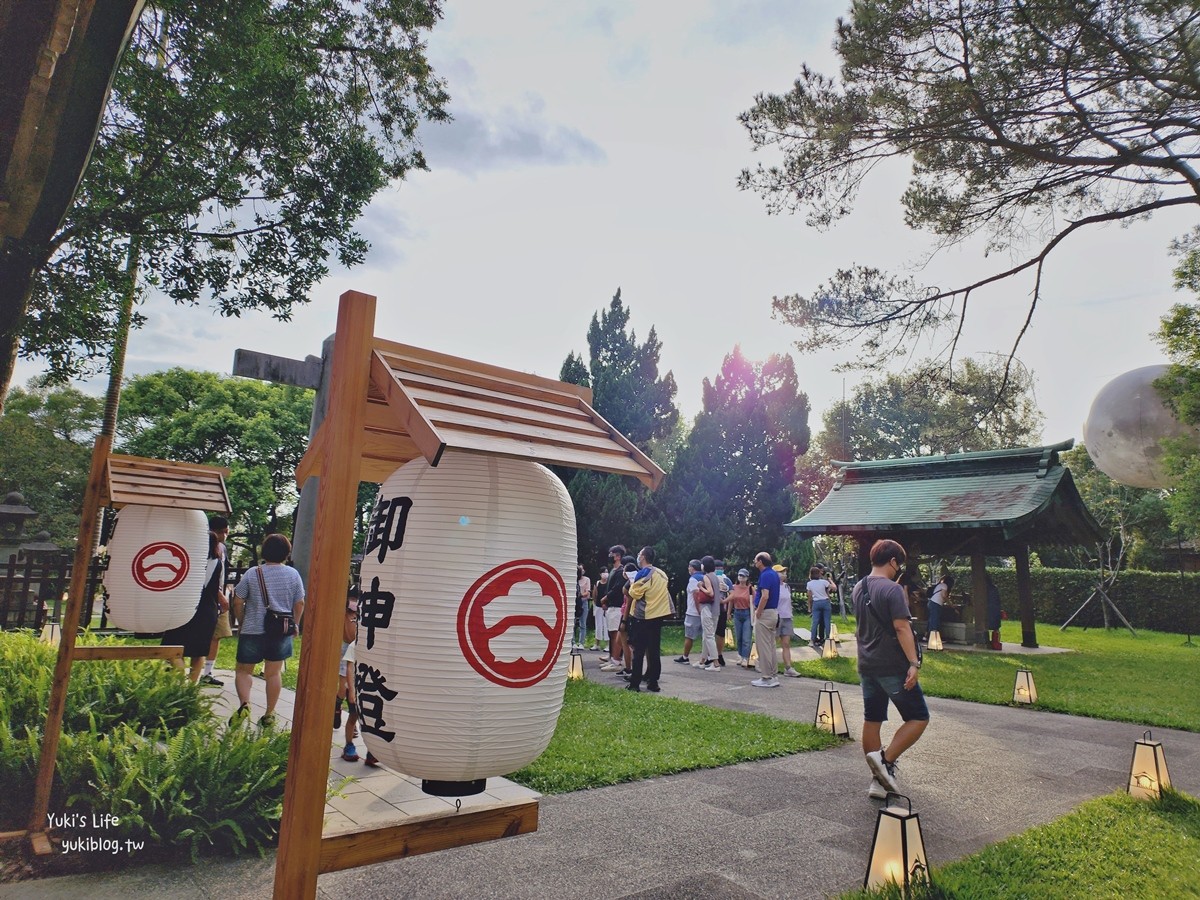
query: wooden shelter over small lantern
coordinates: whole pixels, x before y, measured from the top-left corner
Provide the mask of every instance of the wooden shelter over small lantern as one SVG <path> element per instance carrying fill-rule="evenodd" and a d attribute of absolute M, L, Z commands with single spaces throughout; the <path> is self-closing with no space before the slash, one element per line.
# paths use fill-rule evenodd
<path fill-rule="evenodd" d="M 833 489 L 811 512 L 784 527 L 802 538 L 834 533 L 853 537 L 858 541 L 860 576 L 870 570 L 868 552 L 875 539 L 890 538 L 901 542 L 911 557 L 970 555 L 972 562 L 972 598 L 975 611 L 975 643 L 983 643 L 986 596 L 985 556 L 1011 556 L 1015 558 L 1024 647 L 1037 647 L 1029 569 L 1029 547 L 1042 545 L 1089 546 L 1102 539 L 1102 531 L 1083 503 L 1070 473 L 1061 463 L 1058 455 L 1074 446 L 1071 440 L 1048 446 L 896 459 L 833 463 L 839 470 Z"/>
<path fill-rule="evenodd" d="M 420 459 L 435 469 L 447 451 L 602 471 L 630 476 L 655 488 L 665 473 L 593 409 L 588 388 L 374 338 L 375 297 L 349 291 L 341 297 L 325 398 L 327 412 L 296 472 L 302 486 L 311 476 L 319 477 L 307 595 L 327 599 L 344 593 L 349 569 L 358 482 L 384 481 L 403 464 Z M 321 838 L 329 758 L 328 710 L 333 701 L 340 653 L 341 609 L 337 603 L 317 602 L 306 612 L 304 653 L 301 659 L 273 896 L 287 900 L 315 897 L 317 874 L 537 830 L 537 801 L 470 808 L 452 816 Z"/>
<path fill-rule="evenodd" d="M 102 435 L 97 442 L 85 497 L 83 534 L 89 536 L 77 546 L 67 607 L 63 615 L 59 652 L 50 696 L 33 805 L 28 829 L 35 852 L 42 856 L 53 851 L 46 832 L 50 794 L 71 667 L 76 662 L 112 659 L 168 659 L 182 656 L 181 646 L 124 646 L 76 647 L 75 642 L 83 600 L 84 575 L 94 548 L 90 539 L 95 533 L 95 522 L 104 506 L 116 507 L 139 506 L 166 509 L 229 513 L 231 509 L 224 480 L 231 472 L 227 468 L 106 453 L 109 437 Z"/>
<path fill-rule="evenodd" d="M 231 474 L 228 468 L 113 454 L 107 458 L 101 496 L 102 504 L 117 509 L 130 504 L 147 506 L 199 510 L 229 515 L 231 508 L 224 480 Z"/>

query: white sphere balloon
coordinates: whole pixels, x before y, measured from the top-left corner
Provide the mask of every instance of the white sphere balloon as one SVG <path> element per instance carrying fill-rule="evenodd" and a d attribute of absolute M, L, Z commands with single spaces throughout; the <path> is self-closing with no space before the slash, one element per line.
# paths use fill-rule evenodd
<path fill-rule="evenodd" d="M 209 543 L 209 525 L 204 512 L 196 510 L 127 505 L 118 512 L 112 535 L 107 545 L 109 564 L 103 579 L 108 595 L 109 621 L 118 627 L 138 632 L 159 632 L 182 626 L 191 619 L 199 603 L 203 587 Z"/>
<path fill-rule="evenodd" d="M 1161 440 L 1168 437 L 1197 436 L 1197 430 L 1181 423 L 1164 403 L 1152 383 L 1167 373 L 1168 365 L 1153 365 L 1126 372 L 1106 384 L 1094 399 L 1084 426 L 1084 440 L 1088 453 L 1099 469 L 1119 483 L 1141 488 L 1162 488 L 1171 486 L 1172 480 L 1163 468 Z"/>
<path fill-rule="evenodd" d="M 356 656 L 356 679 L 362 731 L 367 748 L 383 763 L 423 780 L 426 792 L 457 796 L 482 791 L 487 777 L 508 774 L 539 757 L 553 735 L 564 696 L 568 658 L 561 654 L 575 608 L 566 586 L 574 584 L 577 552 L 574 511 L 565 487 L 550 471 L 534 462 L 448 451 L 435 469 L 419 458 L 402 466 L 383 484 L 364 552 Z"/>

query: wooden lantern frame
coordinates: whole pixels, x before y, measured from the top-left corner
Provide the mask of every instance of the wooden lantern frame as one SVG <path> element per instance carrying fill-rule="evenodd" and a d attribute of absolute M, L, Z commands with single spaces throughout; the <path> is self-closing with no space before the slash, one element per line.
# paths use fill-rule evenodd
<path fill-rule="evenodd" d="M 1036 704 L 1038 698 L 1036 685 L 1032 671 L 1027 668 L 1021 668 L 1016 671 L 1013 692 L 1013 703 L 1031 706 Z"/>
<path fill-rule="evenodd" d="M 54 852 L 47 833 L 48 809 L 72 664 L 80 661 L 146 659 L 182 659 L 183 649 L 181 645 L 151 646 L 75 647 L 99 513 L 105 505 L 118 509 L 130 504 L 229 513 L 231 509 L 224 480 L 231 472 L 226 468 L 109 453 L 112 436 L 103 434 L 96 439 L 76 547 L 66 608 L 61 622 L 56 665 L 49 700 L 34 797 L 27 833 L 33 847 L 38 856 Z"/>
<path fill-rule="evenodd" d="M 358 482 L 384 480 L 402 463 L 421 457 L 435 467 L 448 449 L 628 475 L 655 489 L 664 471 L 592 409 L 590 389 L 374 338 L 376 297 L 350 290 L 340 297 L 327 394 L 327 414 L 296 471 L 299 484 L 319 476 L 307 595 L 328 598 L 344 592 L 350 560 Z M 322 838 L 329 755 L 328 711 L 335 697 L 341 633 L 339 605 L 318 602 L 306 611 L 306 642 L 300 664 L 273 895 L 280 900 L 315 897 L 318 874 L 537 830 L 537 800 L 480 807 L 454 814 Z"/>
<path fill-rule="evenodd" d="M 1163 790 L 1172 788 L 1163 746 L 1160 741 L 1153 740 L 1151 730 L 1146 730 L 1140 740 L 1136 740 L 1132 756 L 1127 792 L 1140 799 L 1161 799 Z"/>
<path fill-rule="evenodd" d="M 865 877 L 863 883 L 864 890 L 882 887 L 889 881 L 896 883 L 906 897 L 914 877 L 927 876 L 928 864 L 918 813 L 913 812 L 909 797 L 888 791 L 884 806 L 879 810 Z M 897 840 L 898 846 L 891 849 L 898 851 L 899 859 L 879 859 L 876 853 L 887 853 L 889 848 L 881 846 L 881 838 L 886 829 L 894 832 L 889 836 Z M 893 799 L 906 802 L 907 809 L 892 805 Z"/>
<path fill-rule="evenodd" d="M 828 731 L 836 736 L 850 738 L 850 733 L 840 694 L 832 682 L 826 681 L 819 693 L 813 724 L 816 729 Z M 822 712 L 827 716 L 827 722 L 822 722 Z"/>

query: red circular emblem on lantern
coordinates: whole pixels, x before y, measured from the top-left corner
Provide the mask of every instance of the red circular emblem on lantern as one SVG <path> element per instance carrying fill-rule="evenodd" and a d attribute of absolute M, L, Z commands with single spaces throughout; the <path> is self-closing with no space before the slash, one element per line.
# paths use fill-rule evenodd
<path fill-rule="evenodd" d="M 555 569 L 538 560 L 524 559 L 501 564 L 478 578 L 466 592 L 458 610 L 457 629 L 460 647 L 466 660 L 483 677 L 501 686 L 523 688 L 541 682 L 551 671 L 559 656 L 566 635 L 567 617 L 566 591 L 564 581 Z M 524 637 L 526 646 L 537 657 L 531 660 L 523 651 L 509 659 L 497 654 L 492 643 L 509 634 L 518 627 L 517 638 Z M 489 625 L 485 613 L 494 600 L 526 610 L 507 613 Z M 511 596 L 512 587 L 531 581 L 540 592 L 540 596 Z M 554 621 L 550 622 L 534 610 L 539 606 L 544 610 L 546 597 L 553 603 Z M 518 648 L 509 646 L 510 653 Z"/>
<path fill-rule="evenodd" d="M 135 556 L 132 563 L 132 577 L 137 585 L 147 590 L 157 592 L 170 590 L 178 586 L 186 578 L 190 566 L 188 553 L 181 545 L 167 541 L 159 541 L 145 545 Z"/>

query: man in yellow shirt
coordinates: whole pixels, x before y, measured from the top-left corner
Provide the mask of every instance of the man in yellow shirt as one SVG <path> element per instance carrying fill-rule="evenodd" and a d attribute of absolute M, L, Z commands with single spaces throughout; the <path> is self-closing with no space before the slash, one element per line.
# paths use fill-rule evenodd
<path fill-rule="evenodd" d="M 629 591 L 630 599 L 628 626 L 629 637 L 633 647 L 632 672 L 628 689 L 637 692 L 644 679 L 647 691 L 660 692 L 659 680 L 661 675 L 661 631 L 663 623 L 672 613 L 667 575 L 654 565 L 656 555 L 653 547 L 642 547 L 638 557 L 639 570 L 632 575 Z M 643 660 L 647 660 L 645 664 L 645 674 L 643 679 Z"/>

